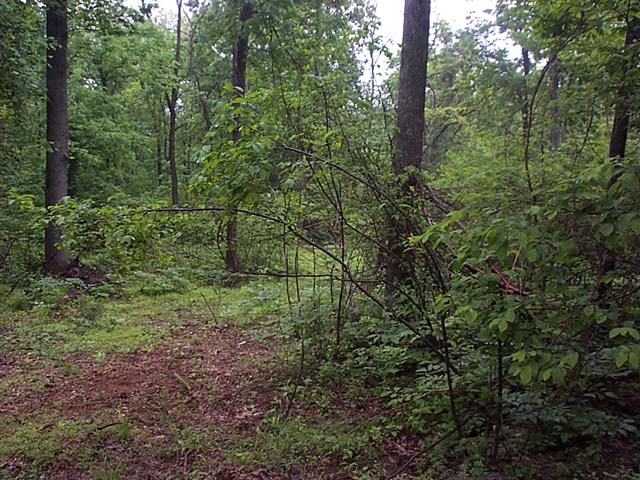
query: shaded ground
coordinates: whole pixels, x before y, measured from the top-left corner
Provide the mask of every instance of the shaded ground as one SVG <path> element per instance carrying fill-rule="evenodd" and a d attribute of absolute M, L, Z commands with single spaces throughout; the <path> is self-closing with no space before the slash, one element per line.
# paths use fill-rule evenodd
<path fill-rule="evenodd" d="M 440 452 L 421 452 L 420 438 L 407 434 L 401 418 L 403 406 L 385 410 L 368 384 L 343 380 L 339 365 L 321 379 L 312 374 L 299 375 L 298 358 L 285 329 L 278 329 L 282 307 L 279 285 L 255 284 L 222 292 L 209 286 L 179 293 L 164 293 L 144 276 L 140 284 L 123 295 L 97 291 L 90 296 L 77 289 L 71 299 L 60 293 L 61 302 L 35 307 L 14 315 L 0 315 L 0 479 L 81 479 L 112 480 L 135 479 L 259 479 L 360 480 L 381 479 L 416 455 L 416 461 L 399 479 L 525 479 L 603 478 L 637 479 L 638 451 L 632 439 L 617 438 L 597 447 L 586 444 L 533 454 L 512 452 L 501 470 L 511 474 L 487 474 L 480 459 L 474 464 L 470 449 L 457 455 L 444 445 Z"/>
<path fill-rule="evenodd" d="M 262 378 L 269 378 L 267 370 L 272 359 L 268 350 L 248 337 L 237 327 L 205 329 L 197 326 L 185 326 L 171 333 L 162 345 L 150 351 L 140 350 L 125 354 L 116 354 L 99 364 L 87 354 L 67 355 L 60 364 L 62 368 L 52 368 L 43 360 L 26 354 L 3 360 L 2 378 L 31 378 L 4 390 L 0 403 L 0 415 L 7 423 L 19 426 L 27 420 L 44 414 L 58 422 L 62 420 L 80 425 L 86 434 L 70 438 L 68 445 L 61 445 L 61 450 L 73 450 L 91 445 L 89 464 L 101 458 L 105 463 L 115 463 L 128 477 L 149 478 L 190 472 L 194 465 L 203 464 L 218 478 L 239 478 L 238 469 L 222 465 L 212 469 L 212 462 L 223 457 L 217 447 L 204 458 L 199 450 L 209 450 L 209 438 L 223 442 L 243 432 L 254 430 L 269 409 L 275 392 Z M 92 473 L 84 472 L 74 459 L 54 458 L 48 470 L 56 478 L 93 478 Z M 17 474 L 28 460 L 18 456 L 4 460 L 3 470 Z M 42 429 L 52 428 L 45 424 Z"/>
<path fill-rule="evenodd" d="M 44 338 L 41 332 L 51 332 L 51 324 L 34 323 L 31 328 L 39 332 L 35 340 L 6 333 L 11 347 L 0 353 L 0 440 L 0 478 L 33 478 L 41 473 L 52 479 L 197 478 L 232 479 L 303 478 L 373 478 L 414 452 L 415 440 L 385 442 L 376 430 L 371 436 L 365 421 L 379 414 L 379 406 L 367 395 L 352 396 L 347 392 L 314 389 L 311 385 L 291 386 L 297 373 L 287 371 L 276 341 L 254 339 L 252 326 L 214 324 L 201 311 L 168 304 L 155 307 L 140 325 L 114 324 L 107 340 L 88 343 L 87 338 L 101 339 L 104 332 L 87 331 L 72 341 L 90 348 L 73 352 L 61 351 L 58 339 Z M 120 353 L 112 338 L 122 338 L 131 347 Z M 35 353 L 34 343 L 48 341 L 45 356 Z M 161 337 L 147 335 L 146 329 L 164 332 Z M 152 340 L 121 336 L 119 330 Z M 378 445 L 389 449 L 380 459 Z M 131 315 L 145 307 L 131 305 Z M 55 317 L 78 313 L 70 310 Z M 105 342 L 113 351 L 103 352 Z"/>

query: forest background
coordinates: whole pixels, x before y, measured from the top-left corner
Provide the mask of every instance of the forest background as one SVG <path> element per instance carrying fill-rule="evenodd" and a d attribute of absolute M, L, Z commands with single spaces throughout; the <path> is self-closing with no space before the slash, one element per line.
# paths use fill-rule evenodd
<path fill-rule="evenodd" d="M 176 1 L 176 22 L 153 21 L 154 4 L 143 1 L 134 8 L 115 1 L 51 1 L 11 0 L 0 5 L 0 294 L 6 307 L 2 313 L 3 355 L 13 355 L 16 345 L 49 359 L 51 344 L 101 329 L 116 333 L 121 326 L 107 322 L 100 308 L 124 294 L 162 295 L 213 287 L 207 293 L 245 289 L 274 308 L 261 311 L 290 359 L 277 422 L 287 422 L 303 387 L 313 381 L 321 392 L 332 382 L 373 392 L 386 413 L 375 416 L 377 436 L 368 428 L 363 444 L 381 454 L 388 438 L 413 437 L 421 446 L 368 472 L 372 478 L 429 472 L 499 471 L 524 478 L 568 478 L 567 468 L 583 478 L 636 478 L 640 464 L 637 457 L 640 353 L 639 298 L 640 177 L 638 123 L 640 72 L 640 1 L 498 0 L 491 16 L 454 31 L 445 21 L 429 22 L 429 1 L 409 0 L 401 59 L 381 34 L 374 3 L 366 1 Z M 0 452 L 45 469 L 13 444 Z M 337 447 L 351 478 L 364 468 Z M 223 301 L 202 296 L 208 312 L 217 320 Z M 277 465 L 278 476 L 293 465 Z M 548 459 L 557 453 L 574 461 Z"/>

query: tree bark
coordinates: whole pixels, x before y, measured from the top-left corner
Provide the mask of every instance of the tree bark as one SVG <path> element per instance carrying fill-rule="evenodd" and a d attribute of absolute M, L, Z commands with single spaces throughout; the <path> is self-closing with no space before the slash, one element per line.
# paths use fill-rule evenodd
<path fill-rule="evenodd" d="M 247 66 L 248 40 L 247 23 L 253 14 L 253 7 L 251 1 L 248 1 L 243 4 L 240 14 L 241 28 L 240 33 L 233 46 L 232 84 L 238 96 L 244 96 L 247 89 L 246 72 Z M 231 213 L 227 225 L 225 264 L 227 270 L 232 273 L 240 272 L 241 269 L 238 250 L 239 243 L 238 238 L 238 224 L 237 213 Z M 240 142 L 242 137 L 240 129 L 241 118 L 236 118 L 236 126 L 232 135 L 234 143 Z"/>
<path fill-rule="evenodd" d="M 629 23 L 627 29 L 623 53 L 622 79 L 618 90 L 617 101 L 615 106 L 614 121 L 610 138 L 609 153 L 609 157 L 623 159 L 625 156 L 629 122 L 629 108 L 630 98 L 633 92 L 629 80 L 629 71 L 637 66 L 637 54 L 633 56 L 632 45 L 640 41 L 640 19 L 634 16 Z"/>
<path fill-rule="evenodd" d="M 178 81 L 181 50 L 181 32 L 182 10 L 182 0 L 176 0 L 178 11 L 176 34 L 176 42 L 174 72 L 174 85 L 171 90 L 171 96 L 169 100 L 168 105 L 170 115 L 169 136 L 169 150 L 168 154 L 169 160 L 171 180 L 171 191 L 172 205 L 176 206 L 179 202 L 178 180 L 176 156 L 177 103 L 179 92 Z"/>
<path fill-rule="evenodd" d="M 47 54 L 46 82 L 47 86 L 47 138 L 45 204 L 47 208 L 58 205 L 68 193 L 68 155 L 69 135 L 67 85 L 68 66 L 67 57 L 68 30 L 67 21 L 67 0 L 50 0 L 47 4 L 46 14 Z M 61 274 L 69 268 L 69 257 L 65 250 L 58 248 L 61 238 L 60 228 L 52 222 L 48 222 L 45 232 L 45 267 L 50 274 Z"/>
<path fill-rule="evenodd" d="M 526 47 L 521 47 L 523 69 L 522 108 L 521 106 L 522 118 L 522 133 L 524 148 L 524 165 L 527 181 L 528 188 L 530 192 L 533 192 L 533 184 L 529 165 L 530 163 L 530 151 L 529 147 L 530 143 L 531 127 L 532 127 L 531 118 L 532 114 L 529 96 L 528 85 L 528 79 L 531 72 L 532 65 L 529 51 Z"/>
<path fill-rule="evenodd" d="M 397 114 L 397 133 L 392 170 L 393 176 L 400 181 L 400 190 L 403 197 L 401 203 L 412 204 L 420 187 L 420 177 L 419 173 L 423 156 L 423 135 L 425 124 L 424 115 L 430 15 L 430 0 L 405 0 L 403 30 Z M 416 233 L 412 231 L 411 223 L 401 212 L 397 212 L 401 218 L 392 217 L 389 222 L 387 245 L 389 252 L 386 264 L 386 288 L 388 296 L 393 293 L 394 287 L 410 279 L 412 272 L 412 253 L 405 251 L 404 243 L 408 237 Z"/>

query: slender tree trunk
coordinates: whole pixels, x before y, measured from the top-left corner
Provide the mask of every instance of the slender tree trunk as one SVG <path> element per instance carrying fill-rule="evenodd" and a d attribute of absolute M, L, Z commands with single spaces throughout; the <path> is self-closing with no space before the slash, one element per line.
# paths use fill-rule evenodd
<path fill-rule="evenodd" d="M 174 67 L 174 85 L 171 90 L 171 96 L 168 103 L 170 115 L 169 136 L 169 150 L 168 154 L 169 160 L 171 180 L 171 187 L 172 205 L 178 205 L 179 201 L 178 181 L 176 155 L 177 103 L 179 92 L 178 84 L 181 47 L 181 32 L 182 10 L 182 0 L 177 0 L 178 15 L 177 19 L 176 36 L 175 62 Z"/>
<path fill-rule="evenodd" d="M 530 148 L 529 150 L 531 127 L 531 116 L 528 86 L 528 78 L 531 72 L 531 62 L 528 49 L 524 47 L 521 48 L 523 68 L 523 87 L 521 100 L 522 104 L 521 110 L 522 114 L 522 131 L 524 150 L 524 165 L 527 181 L 528 188 L 530 192 L 533 192 L 533 183 L 530 170 Z"/>
<path fill-rule="evenodd" d="M 158 178 L 158 183 L 160 184 L 161 177 L 163 168 L 163 164 L 168 161 L 168 131 L 167 126 L 165 106 L 163 102 L 160 102 L 159 108 L 160 116 L 160 132 L 162 147 L 162 155 L 159 160 L 161 163 L 157 166 Z"/>
<path fill-rule="evenodd" d="M 51 0 L 47 2 L 46 19 L 46 31 L 48 39 L 46 80 L 47 86 L 47 140 L 45 202 L 46 208 L 59 204 L 68 192 L 68 184 L 67 171 L 69 135 L 67 93 L 67 76 L 68 72 L 67 51 L 68 32 L 67 21 L 67 0 Z M 45 265 L 48 272 L 52 274 L 61 274 L 69 268 L 69 257 L 64 250 L 57 247 L 61 240 L 61 234 L 59 228 L 51 222 L 46 226 L 45 237 Z"/>
<path fill-rule="evenodd" d="M 246 25 L 253 13 L 252 3 L 248 1 L 243 4 L 240 14 L 241 31 L 233 46 L 233 55 L 232 84 L 235 88 L 237 95 L 242 96 L 246 93 L 247 87 L 246 74 L 248 46 L 248 34 Z M 238 251 L 239 242 L 238 239 L 238 219 L 236 213 L 232 213 L 227 223 L 227 247 L 225 258 L 226 269 L 230 272 L 235 273 L 239 272 L 241 268 Z M 239 143 L 241 139 L 240 122 L 239 117 L 236 121 L 237 125 L 232 134 L 234 143 Z"/>
<path fill-rule="evenodd" d="M 178 177 L 177 176 L 176 147 L 175 143 L 176 131 L 176 105 L 170 102 L 169 107 L 170 116 L 169 129 L 169 135 L 168 156 L 171 181 L 171 197 L 172 205 L 176 206 L 179 202 Z"/>
<path fill-rule="evenodd" d="M 617 101 L 615 107 L 614 121 L 610 139 L 609 154 L 609 158 L 619 158 L 621 159 L 625 157 L 626 146 L 629 124 L 629 108 L 630 98 L 633 92 L 628 78 L 630 70 L 636 67 L 638 54 L 632 56 L 632 45 L 640 41 L 640 18 L 634 17 L 629 23 L 627 29 L 623 53 L 624 57 L 622 71 L 622 80 L 618 90 Z"/>
<path fill-rule="evenodd" d="M 403 32 L 397 114 L 397 135 L 392 170 L 393 176 L 400 181 L 400 188 L 403 198 L 401 202 L 411 205 L 420 188 L 420 171 L 423 155 L 423 135 L 425 123 L 424 116 L 430 13 L 430 0 L 405 0 Z M 395 286 L 408 280 L 412 275 L 412 254 L 405 251 L 404 242 L 414 233 L 409 220 L 399 212 L 395 212 L 404 218 L 391 217 L 388 232 L 389 237 L 387 241 L 389 253 L 386 265 L 386 290 L 388 296 L 392 294 Z"/>
<path fill-rule="evenodd" d="M 550 68 L 549 72 L 551 87 L 550 95 L 551 107 L 551 119 L 552 121 L 550 135 L 550 151 L 555 152 L 560 148 L 562 127 L 559 116 L 559 108 L 557 103 L 560 84 L 560 77 L 557 62 L 554 62 Z"/>

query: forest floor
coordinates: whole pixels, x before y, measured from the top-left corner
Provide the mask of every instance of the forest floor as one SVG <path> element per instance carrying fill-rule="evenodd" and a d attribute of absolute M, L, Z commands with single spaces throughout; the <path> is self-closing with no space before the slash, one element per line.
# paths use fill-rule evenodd
<path fill-rule="evenodd" d="M 100 285 L 89 293 L 45 280 L 31 292 L 27 305 L 14 297 L 9 313 L 0 312 L 0 479 L 91 479 L 102 480 L 147 479 L 382 479 L 416 454 L 415 466 L 396 478 L 412 479 L 603 478 L 638 478 L 606 472 L 631 472 L 636 453 L 631 446 L 614 441 L 608 450 L 614 456 L 591 476 L 573 475 L 582 448 L 552 453 L 539 458 L 522 457 L 519 468 L 532 464 L 520 476 L 487 475 L 480 465 L 447 460 L 431 455 L 423 462 L 420 438 L 407 432 L 380 401 L 373 385 L 347 380 L 337 368 L 320 376 L 311 364 L 300 372 L 299 350 L 294 333 L 281 323 L 288 307 L 278 282 L 256 281 L 234 289 L 205 286 L 175 289 L 161 278 L 142 277 L 126 286 Z"/>
<path fill-rule="evenodd" d="M 403 461 L 417 449 L 417 440 L 400 436 L 392 441 L 383 440 L 374 420 L 383 411 L 368 391 L 338 385 L 315 385 L 288 367 L 296 364 L 293 354 L 269 327 L 278 319 L 267 313 L 272 286 L 264 284 L 257 295 L 255 286 L 229 290 L 200 288 L 181 294 L 140 295 L 98 300 L 82 298 L 63 299 L 55 308 L 4 317 L 0 326 L 0 478 L 95 479 L 157 479 L 182 478 L 243 479 L 291 478 L 299 479 L 380 478 L 380 474 Z"/>

